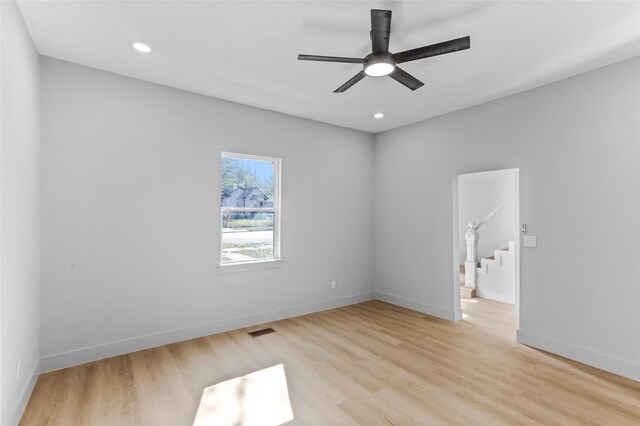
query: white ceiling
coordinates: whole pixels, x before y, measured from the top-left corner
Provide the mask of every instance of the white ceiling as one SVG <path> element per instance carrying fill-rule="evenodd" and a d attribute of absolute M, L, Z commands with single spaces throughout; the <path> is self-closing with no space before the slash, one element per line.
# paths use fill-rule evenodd
<path fill-rule="evenodd" d="M 39 52 L 44 55 L 218 98 L 342 126 L 376 133 L 508 95 L 635 56 L 640 55 L 640 2 L 576 2 L 554 1 L 541 2 L 323 1 L 257 1 L 147 1 L 135 2 L 113 1 L 20 1 L 19 6 Z M 388 77 L 366 78 L 343 94 L 331 92 L 361 70 L 361 65 L 297 61 L 298 53 L 338 56 L 363 57 L 370 52 L 370 11 L 373 7 L 393 10 L 389 51 L 397 52 L 468 35 L 472 38 L 470 50 L 403 64 L 402 68 L 424 82 L 425 86 L 413 92 Z M 128 43 L 132 39 L 141 39 L 154 46 L 152 53 L 145 55 L 135 52 Z M 383 112 L 386 116 L 379 121 L 372 118 L 374 112 Z"/>

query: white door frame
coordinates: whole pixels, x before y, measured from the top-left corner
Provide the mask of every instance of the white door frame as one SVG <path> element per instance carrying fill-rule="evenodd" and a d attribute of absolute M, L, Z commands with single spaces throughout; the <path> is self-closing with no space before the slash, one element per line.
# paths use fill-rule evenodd
<path fill-rule="evenodd" d="M 463 312 L 461 307 L 460 292 L 460 258 L 459 222 L 458 191 L 458 177 L 467 174 L 507 170 L 514 170 L 515 174 L 514 203 L 514 220 L 513 222 L 515 239 L 515 251 L 514 255 L 515 261 L 515 303 L 513 307 L 513 313 L 518 317 L 520 310 L 520 243 L 521 239 L 520 234 L 520 199 L 519 168 L 505 169 L 486 170 L 461 174 L 453 178 L 452 187 L 453 198 L 452 201 L 452 216 L 453 230 L 452 234 L 453 242 L 453 296 L 455 321 L 463 320 Z"/>

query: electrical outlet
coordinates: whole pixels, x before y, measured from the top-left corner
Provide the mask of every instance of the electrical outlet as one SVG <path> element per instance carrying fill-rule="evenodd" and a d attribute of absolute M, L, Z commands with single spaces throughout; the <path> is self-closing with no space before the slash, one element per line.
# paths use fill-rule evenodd
<path fill-rule="evenodd" d="M 336 289 L 337 285 L 337 284 L 336 280 L 332 280 L 331 283 L 331 289 Z"/>

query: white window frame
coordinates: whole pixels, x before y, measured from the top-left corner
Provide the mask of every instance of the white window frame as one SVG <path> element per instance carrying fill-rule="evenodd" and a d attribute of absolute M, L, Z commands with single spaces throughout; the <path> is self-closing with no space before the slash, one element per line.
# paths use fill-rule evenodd
<path fill-rule="evenodd" d="M 253 269 L 264 267 L 271 267 L 275 266 L 283 261 L 281 254 L 281 160 L 280 158 L 247 154 L 222 151 L 220 157 L 220 165 L 222 159 L 227 158 L 243 160 L 248 160 L 268 162 L 272 162 L 273 172 L 273 195 L 274 203 L 273 207 L 252 208 L 242 207 L 228 207 L 220 206 L 220 217 L 219 221 L 220 231 L 220 257 L 218 266 L 220 272 L 229 272 L 238 270 Z M 223 241 L 222 216 L 228 212 L 234 212 L 238 213 L 245 212 L 274 213 L 273 248 L 273 258 L 257 260 L 233 262 L 223 262 Z M 219 175 L 221 179 L 221 169 Z"/>

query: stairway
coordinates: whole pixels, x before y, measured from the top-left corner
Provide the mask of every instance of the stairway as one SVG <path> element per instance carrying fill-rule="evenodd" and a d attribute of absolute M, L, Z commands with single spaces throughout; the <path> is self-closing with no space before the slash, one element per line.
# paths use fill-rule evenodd
<path fill-rule="evenodd" d="M 486 298 L 500 301 L 508 303 L 515 303 L 514 296 L 512 289 L 514 276 L 514 260 L 515 241 L 509 241 L 507 246 L 494 251 L 493 255 L 481 259 L 479 267 L 477 269 L 477 289 L 471 289 L 464 287 L 465 281 L 465 275 L 464 264 L 460 266 L 461 296 L 469 298 L 478 297 Z"/>

